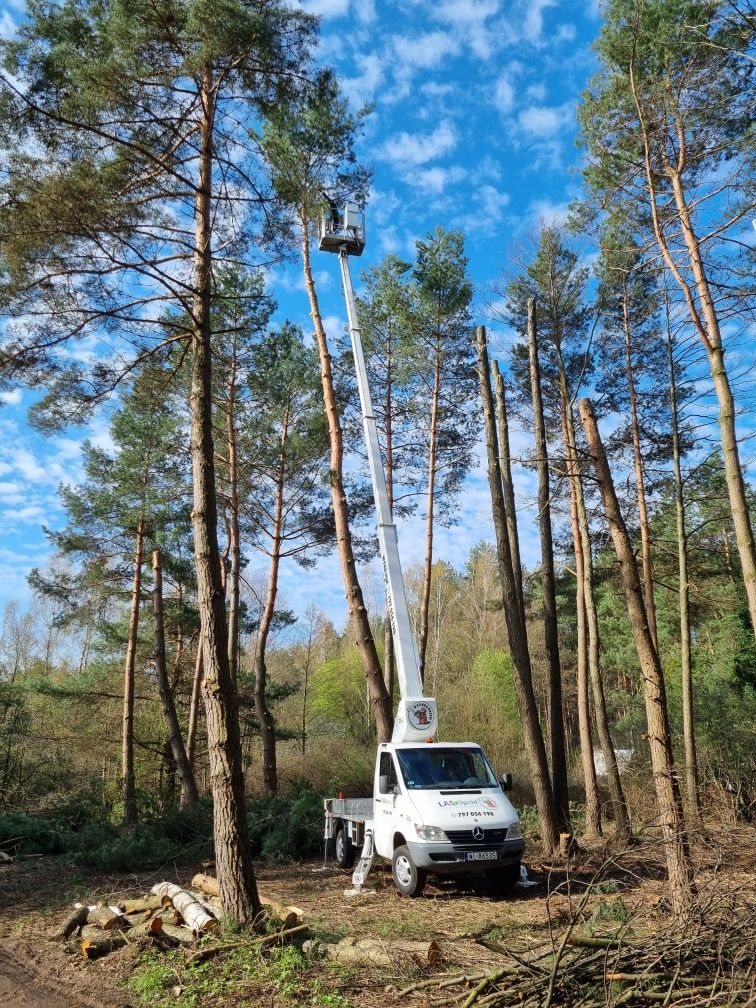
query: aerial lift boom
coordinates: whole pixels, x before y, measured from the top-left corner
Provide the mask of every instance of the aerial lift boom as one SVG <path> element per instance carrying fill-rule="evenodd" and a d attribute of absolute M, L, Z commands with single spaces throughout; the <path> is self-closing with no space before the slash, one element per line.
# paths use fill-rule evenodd
<path fill-rule="evenodd" d="M 325 215 L 321 223 L 320 250 L 338 253 L 361 408 L 363 429 L 377 515 L 377 529 L 382 560 L 395 654 L 400 697 L 392 738 L 393 742 L 418 742 L 432 740 L 436 735 L 438 724 L 436 700 L 424 696 L 416 645 L 411 626 L 399 554 L 397 531 L 389 503 L 374 410 L 372 403 L 349 267 L 349 254 L 360 255 L 365 247 L 365 231 L 364 213 L 356 204 L 347 202 L 341 214 Z"/>

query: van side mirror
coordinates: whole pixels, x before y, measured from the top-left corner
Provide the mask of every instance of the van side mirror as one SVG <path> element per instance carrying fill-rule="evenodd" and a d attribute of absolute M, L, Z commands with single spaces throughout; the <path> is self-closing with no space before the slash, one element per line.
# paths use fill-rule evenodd
<path fill-rule="evenodd" d="M 383 774 L 379 776 L 379 794 L 388 794 L 392 793 L 392 788 L 389 782 L 391 777 L 387 774 Z"/>
<path fill-rule="evenodd" d="M 501 787 L 503 791 L 511 791 L 513 787 L 513 778 L 512 774 L 508 772 L 501 775 L 499 782 Z"/>

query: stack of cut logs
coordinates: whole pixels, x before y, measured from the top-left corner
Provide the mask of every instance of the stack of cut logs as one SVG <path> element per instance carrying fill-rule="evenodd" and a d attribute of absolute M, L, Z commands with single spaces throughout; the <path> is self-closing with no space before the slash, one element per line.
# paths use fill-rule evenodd
<path fill-rule="evenodd" d="M 74 910 L 63 923 L 57 935 L 61 940 L 80 939 L 84 958 L 94 959 L 135 941 L 147 940 L 162 948 L 174 948 L 180 946 L 196 946 L 198 936 L 214 932 L 218 927 L 220 916 L 219 886 L 217 880 L 199 873 L 193 878 L 189 890 L 168 882 L 162 882 L 153 886 L 150 893 L 138 898 L 119 901 L 111 905 L 100 903 L 93 905 L 77 903 Z M 279 929 L 260 940 L 271 940 L 307 929 L 301 922 L 302 912 L 299 908 L 285 905 L 273 897 L 260 895 L 260 900 L 268 915 L 276 920 Z"/>

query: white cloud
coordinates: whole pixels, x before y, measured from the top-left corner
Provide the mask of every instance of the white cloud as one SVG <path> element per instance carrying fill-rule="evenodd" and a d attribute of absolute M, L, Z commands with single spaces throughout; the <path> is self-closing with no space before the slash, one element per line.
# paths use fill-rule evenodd
<path fill-rule="evenodd" d="M 0 403 L 8 405 L 19 405 L 22 401 L 23 392 L 20 388 L 15 389 L 0 393 Z"/>
<path fill-rule="evenodd" d="M 536 224 L 542 222 L 549 225 L 562 225 L 566 223 L 569 215 L 569 203 L 565 202 L 559 203 L 555 203 L 545 199 L 540 199 L 533 202 L 530 207 L 528 213 L 528 217 Z"/>
<path fill-rule="evenodd" d="M 18 26 L 17 22 L 9 12 L 3 11 L 0 15 L 0 38 L 10 39 L 15 36 Z"/>
<path fill-rule="evenodd" d="M 377 154 L 400 169 L 419 166 L 451 152 L 458 144 L 458 135 L 456 129 L 448 120 L 443 120 L 432 133 L 417 133 L 413 134 L 403 131 L 386 141 Z"/>
<path fill-rule="evenodd" d="M 459 39 L 452 33 L 437 30 L 416 36 L 403 36 L 394 38 L 392 47 L 398 62 L 396 69 L 397 76 L 401 77 L 418 69 L 436 69 L 446 57 L 456 55 L 460 49 Z"/>
<path fill-rule="evenodd" d="M 531 135 L 543 138 L 550 137 L 568 127 L 574 123 L 574 107 L 571 102 L 555 107 L 531 106 L 521 111 L 518 117 L 518 122 L 525 132 Z"/>
<path fill-rule="evenodd" d="M 385 73 L 384 61 L 377 54 L 369 54 L 362 57 L 359 62 L 362 71 L 357 77 L 344 77 L 341 82 L 343 90 L 354 106 L 359 107 L 370 101 L 383 81 Z"/>
<path fill-rule="evenodd" d="M 309 13 L 315 14 L 326 19 L 345 16 L 348 12 L 349 8 L 349 0 L 301 0 L 300 6 Z"/>
<path fill-rule="evenodd" d="M 506 114 L 510 112 L 514 105 L 515 94 L 514 89 L 507 75 L 501 75 L 496 83 L 494 90 L 494 103 L 496 107 L 501 113 Z"/>
<path fill-rule="evenodd" d="M 566 22 L 557 29 L 556 38 L 556 42 L 573 41 L 576 37 L 577 31 L 575 25 Z"/>
<path fill-rule="evenodd" d="M 438 20 L 451 25 L 463 33 L 463 37 L 474 53 L 481 59 L 488 59 L 501 39 L 501 33 L 485 23 L 499 11 L 499 0 L 443 0 L 434 6 L 432 16 Z"/>
<path fill-rule="evenodd" d="M 548 8 L 555 5 L 556 0 L 528 0 L 525 17 L 523 25 L 523 33 L 526 39 L 537 46 L 542 43 L 543 21 L 543 11 Z"/>
<path fill-rule="evenodd" d="M 35 504 L 14 511 L 14 517 L 17 522 L 23 524 L 41 524 L 46 519 L 46 510 L 39 505 Z"/>
<path fill-rule="evenodd" d="M 500 191 L 491 185 L 486 184 L 480 187 L 477 194 L 481 209 L 482 215 L 489 220 L 500 221 L 502 210 L 510 203 L 510 198 L 508 194 Z"/>
<path fill-rule="evenodd" d="M 341 338 L 344 334 L 346 324 L 345 319 L 340 316 L 334 315 L 325 315 L 322 320 L 325 331 L 329 340 Z"/>
<path fill-rule="evenodd" d="M 495 182 L 501 181 L 502 176 L 502 169 L 500 163 L 495 159 L 489 155 L 485 155 L 475 166 L 472 177 L 476 183 L 488 180 Z"/>
<path fill-rule="evenodd" d="M 466 177 L 467 171 L 458 165 L 447 169 L 439 167 L 434 167 L 417 173 L 414 178 L 418 187 L 434 194 L 441 194 L 449 184 L 453 184 L 460 181 Z"/>
<path fill-rule="evenodd" d="M 442 84 L 434 81 L 430 81 L 423 84 L 420 88 L 422 93 L 430 97 L 445 97 L 458 91 L 453 84 Z"/>
<path fill-rule="evenodd" d="M 49 468 L 40 466 L 36 458 L 27 450 L 22 448 L 11 451 L 10 458 L 16 470 L 23 476 L 30 481 L 45 482 L 49 479 Z"/>
<path fill-rule="evenodd" d="M 354 0 L 355 13 L 358 21 L 363 24 L 372 24 L 376 19 L 376 13 L 374 0 Z"/>

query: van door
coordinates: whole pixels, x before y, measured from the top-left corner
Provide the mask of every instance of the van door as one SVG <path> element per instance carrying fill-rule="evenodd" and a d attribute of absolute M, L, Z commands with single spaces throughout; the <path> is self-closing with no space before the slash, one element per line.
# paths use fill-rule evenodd
<path fill-rule="evenodd" d="M 394 810 L 399 792 L 399 786 L 396 766 L 391 752 L 384 751 L 379 754 L 378 775 L 375 783 L 374 804 L 374 839 L 376 852 L 382 857 L 390 859 L 393 853 L 393 837 L 395 826 Z"/>

